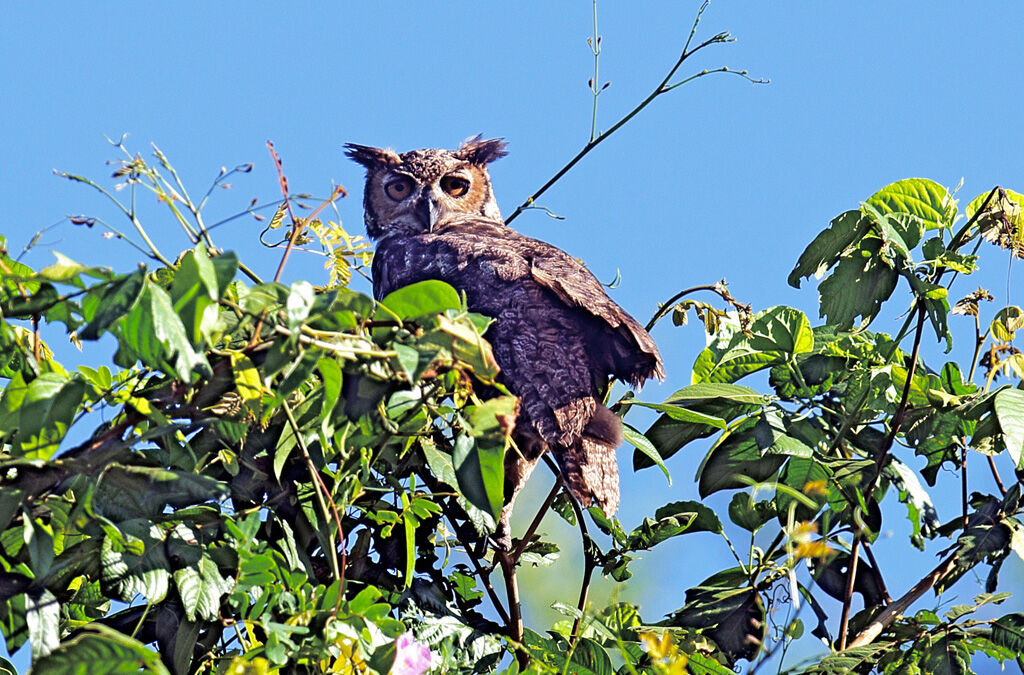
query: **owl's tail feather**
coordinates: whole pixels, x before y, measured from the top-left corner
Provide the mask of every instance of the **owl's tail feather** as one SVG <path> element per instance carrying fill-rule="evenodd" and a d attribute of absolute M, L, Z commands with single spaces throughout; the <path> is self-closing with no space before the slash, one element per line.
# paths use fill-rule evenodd
<path fill-rule="evenodd" d="M 556 458 L 560 465 L 567 488 L 585 507 L 595 503 L 609 516 L 616 512 L 619 504 L 619 480 L 616 450 L 622 441 L 621 421 L 604 406 L 599 404 L 594 415 L 585 428 L 579 440 L 570 447 L 556 449 Z"/>

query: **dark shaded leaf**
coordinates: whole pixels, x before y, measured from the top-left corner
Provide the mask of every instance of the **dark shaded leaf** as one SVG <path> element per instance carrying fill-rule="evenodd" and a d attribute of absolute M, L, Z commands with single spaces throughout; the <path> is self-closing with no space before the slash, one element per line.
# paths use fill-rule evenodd
<path fill-rule="evenodd" d="M 456 439 L 452 459 L 460 493 L 473 505 L 491 516 L 497 521 L 503 505 L 504 473 L 504 446 L 478 442 L 474 437 L 463 435 Z"/>

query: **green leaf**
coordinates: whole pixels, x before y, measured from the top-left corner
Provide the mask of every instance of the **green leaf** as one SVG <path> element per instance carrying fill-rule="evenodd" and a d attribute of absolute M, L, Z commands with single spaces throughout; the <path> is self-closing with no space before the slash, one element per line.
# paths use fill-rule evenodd
<path fill-rule="evenodd" d="M 503 497 L 504 483 L 504 445 L 485 444 L 468 435 L 460 435 L 456 440 L 452 458 L 460 493 L 472 504 L 497 520 L 500 515 L 504 501 Z"/>
<path fill-rule="evenodd" d="M 51 372 L 39 376 L 26 386 L 20 374 L 11 380 L 0 401 L 0 411 L 17 413 L 17 434 L 14 439 L 11 450 L 12 454 L 23 456 L 32 459 L 49 459 L 57 450 L 75 417 L 84 397 L 87 385 L 79 375 L 69 376 Z M 0 414 L 6 421 L 1 425 L 6 427 L 8 416 Z"/>
<path fill-rule="evenodd" d="M 48 655 L 35 662 L 32 671 L 33 675 L 92 675 L 98 673 L 114 675 L 126 675 L 140 673 L 148 673 L 154 675 L 169 675 L 158 654 L 145 647 L 142 643 L 102 624 L 92 623 Z"/>
<path fill-rule="evenodd" d="M 89 323 L 77 333 L 80 340 L 94 340 L 109 329 L 114 323 L 126 315 L 135 304 L 146 285 L 146 270 L 142 268 L 132 274 L 109 285 L 95 304 L 95 312 L 93 316 L 86 315 L 86 319 Z"/>
<path fill-rule="evenodd" d="M 819 316 L 826 317 L 829 323 L 844 329 L 852 327 L 857 316 L 863 317 L 863 324 L 869 323 L 877 314 L 883 302 L 889 298 L 896 286 L 898 275 L 897 271 L 884 262 L 880 256 L 881 242 L 865 240 L 857 250 L 842 258 L 831 275 L 819 285 L 820 305 Z"/>
<path fill-rule="evenodd" d="M 1000 426 L 1007 451 L 1019 471 L 1024 469 L 1024 392 L 1018 389 L 1004 388 L 996 393 L 994 399 L 994 410 Z"/>
<path fill-rule="evenodd" d="M 1009 306 L 1001 309 L 997 312 L 990 325 L 990 329 L 994 337 L 998 340 L 1006 342 L 1014 340 L 1016 331 L 1024 327 L 1024 313 L 1019 306 Z"/>
<path fill-rule="evenodd" d="M 754 349 L 742 334 L 738 334 L 724 347 L 718 342 L 706 348 L 698 355 L 693 367 L 692 383 L 732 383 L 750 374 L 783 362 L 785 357 L 780 353 L 772 351 L 764 352 Z"/>
<path fill-rule="evenodd" d="M 308 317 L 315 301 L 315 291 L 312 285 L 306 281 L 297 281 L 290 286 L 285 305 L 287 326 L 292 331 L 297 330 Z"/>
<path fill-rule="evenodd" d="M 147 281 L 137 301 L 120 326 L 120 347 L 147 365 L 174 376 L 183 381 L 190 382 L 193 374 L 208 375 L 212 372 L 204 355 L 195 351 L 183 324 L 174 309 L 169 295 L 160 287 Z"/>
<path fill-rule="evenodd" d="M 463 411 L 467 424 L 466 432 L 477 438 L 488 436 L 505 438 L 514 426 L 519 406 L 519 399 L 514 396 L 499 396 L 487 400 L 478 405 L 466 406 Z"/>
<path fill-rule="evenodd" d="M 470 367 L 478 378 L 485 383 L 491 383 L 498 374 L 500 370 L 490 345 L 482 336 L 467 315 L 463 315 L 454 320 L 442 314 L 436 316 L 437 329 L 426 334 L 422 339 L 423 343 L 440 347 L 448 352 L 458 361 Z"/>
<path fill-rule="evenodd" d="M 883 214 L 909 214 L 919 219 L 927 229 L 950 228 L 956 213 L 956 203 L 945 187 L 931 180 L 919 178 L 911 178 L 898 181 L 887 186 L 870 197 L 865 203 Z M 909 247 L 916 246 L 916 242 L 908 242 Z"/>
<path fill-rule="evenodd" d="M 971 672 L 968 666 L 971 660 L 969 651 L 963 642 L 953 640 L 942 636 L 934 642 L 923 654 L 920 661 L 922 671 L 931 675 L 965 675 Z"/>
<path fill-rule="evenodd" d="M 883 474 L 893 485 L 899 491 L 899 500 L 907 505 L 908 513 L 908 519 L 912 525 L 911 542 L 918 548 L 924 551 L 924 542 L 922 537 L 934 537 L 940 522 L 934 505 L 929 494 L 925 491 L 916 474 L 910 467 L 895 457 L 891 457 L 888 464 L 883 468 Z"/>
<path fill-rule="evenodd" d="M 220 498 L 227 494 L 227 486 L 210 476 L 152 467 L 111 465 L 104 470 L 95 487 L 94 506 L 98 514 L 116 521 L 131 519 L 142 516 L 156 518 L 168 508 L 181 508 Z"/>
<path fill-rule="evenodd" d="M 785 522 L 788 518 L 789 510 L 791 506 L 795 509 L 795 517 L 797 521 L 810 521 L 825 502 L 827 498 L 827 487 L 826 494 L 809 494 L 805 489 L 808 483 L 823 482 L 828 486 L 833 472 L 817 460 L 800 457 L 793 457 L 783 470 L 779 478 L 779 483 L 809 497 L 817 505 L 817 509 L 812 509 L 787 490 L 777 489 L 775 497 L 779 520 Z"/>
<path fill-rule="evenodd" d="M 218 309 L 216 302 L 219 298 L 219 285 L 215 268 L 207 253 L 205 245 L 199 244 L 196 249 L 188 252 L 183 256 L 178 268 L 175 272 L 170 294 L 174 310 L 179 316 L 192 345 L 201 347 L 209 338 L 218 316 Z"/>
<path fill-rule="evenodd" d="M 737 385 L 721 383 L 699 383 L 680 389 L 666 399 L 664 403 L 727 422 L 741 415 L 749 413 L 761 407 L 767 400 L 764 396 L 749 388 Z M 684 422 L 677 420 L 666 414 L 657 420 L 644 435 L 654 445 L 662 459 L 667 459 L 692 440 L 709 436 L 720 431 L 720 425 L 709 419 L 707 423 Z M 633 465 L 636 470 L 655 465 L 653 461 L 641 452 L 634 452 Z"/>
<path fill-rule="evenodd" d="M 975 214 L 985 201 L 991 191 L 985 191 L 970 201 L 963 213 L 967 219 L 973 218 Z M 1019 205 L 1024 206 L 1024 195 L 1009 189 L 1005 189 L 1007 196 Z M 999 204 L 1000 198 L 998 192 L 989 201 L 987 208 L 990 209 Z"/>
<path fill-rule="evenodd" d="M 221 596 L 230 593 L 234 586 L 234 581 L 224 577 L 208 553 L 204 551 L 197 562 L 175 571 L 174 578 L 187 618 L 192 621 L 203 619 L 210 620 L 217 619 Z"/>
<path fill-rule="evenodd" d="M 755 502 L 752 496 L 745 492 L 738 492 L 733 496 L 728 508 L 728 513 L 731 521 L 738 526 L 750 532 L 755 532 L 770 520 L 776 516 L 777 510 L 773 502 L 766 500 Z"/>
<path fill-rule="evenodd" d="M 77 262 L 57 251 L 53 251 L 56 262 L 40 270 L 38 276 L 49 281 L 67 284 L 80 288 L 85 288 L 84 284 L 79 277 L 83 273 L 98 279 L 108 280 L 113 276 L 108 268 L 90 267 Z"/>
<path fill-rule="evenodd" d="M 754 316 L 750 326 L 749 344 L 752 349 L 763 352 L 781 352 L 794 355 L 812 351 L 814 347 L 814 336 L 806 315 L 798 310 L 783 305 L 760 311 Z"/>
<path fill-rule="evenodd" d="M 820 233 L 805 250 L 800 257 L 794 269 L 788 277 L 788 284 L 799 289 L 801 279 L 813 275 L 819 279 L 843 256 L 846 251 L 871 230 L 871 220 L 858 210 L 852 210 L 843 213 L 831 221 L 830 227 Z"/>
<path fill-rule="evenodd" d="M 631 401 L 631 405 L 649 408 L 664 413 L 669 418 L 676 421 L 710 426 L 723 430 L 727 427 L 727 423 L 724 419 L 712 415 L 708 415 L 677 405 L 665 403 L 659 404 L 640 401 Z"/>
<path fill-rule="evenodd" d="M 671 475 L 657 449 L 646 436 L 633 427 L 623 422 L 622 427 L 623 437 L 626 442 L 632 444 L 638 452 L 649 459 L 663 471 L 669 486 L 672 485 Z"/>
<path fill-rule="evenodd" d="M 159 603 L 166 597 L 170 578 L 170 564 L 166 557 L 162 532 L 159 527 L 145 519 L 134 519 L 119 523 L 117 532 L 108 532 L 104 537 L 101 550 L 102 580 L 105 594 L 129 603 L 137 592 L 153 603 Z"/>
<path fill-rule="evenodd" d="M 1001 646 L 1006 647 L 1019 654 L 1024 652 L 1024 613 L 1012 613 L 995 620 L 992 627 L 992 641 Z"/>
<path fill-rule="evenodd" d="M 755 422 L 751 420 L 746 420 L 720 442 L 707 454 L 697 472 L 699 493 L 702 498 L 720 490 L 746 487 L 749 483 L 743 477 L 756 482 L 766 481 L 774 475 L 786 460 L 784 455 L 766 454 L 762 456 L 753 429 Z"/>
<path fill-rule="evenodd" d="M 458 292 L 447 283 L 437 280 L 428 280 L 412 284 L 388 294 L 381 302 L 392 314 L 402 320 L 410 319 L 429 314 L 435 314 L 451 309 L 457 310 L 461 308 L 461 302 Z M 386 312 L 380 312 L 374 317 L 378 320 L 386 320 L 393 317 Z"/>
<path fill-rule="evenodd" d="M 32 651 L 33 659 L 38 659 L 52 652 L 58 645 L 60 641 L 60 627 L 61 605 L 53 594 L 48 589 L 37 592 L 30 590 L 26 595 L 26 619 Z"/>

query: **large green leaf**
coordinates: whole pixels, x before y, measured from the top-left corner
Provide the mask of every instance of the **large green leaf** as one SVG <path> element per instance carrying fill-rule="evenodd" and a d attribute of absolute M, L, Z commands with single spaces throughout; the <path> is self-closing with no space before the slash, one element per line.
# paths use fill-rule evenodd
<path fill-rule="evenodd" d="M 232 579 L 224 577 L 208 553 L 204 552 L 197 562 L 175 571 L 173 576 L 188 619 L 194 621 L 200 619 L 212 620 L 217 618 L 221 597 L 233 590 L 234 584 Z"/>
<path fill-rule="evenodd" d="M 879 240 L 865 240 L 857 250 L 842 258 L 831 275 L 819 285 L 820 303 L 820 316 L 826 317 L 829 323 L 844 329 L 851 328 L 859 315 L 865 324 L 870 323 L 878 313 L 883 302 L 889 298 L 896 286 L 898 272 L 883 261 L 879 254 L 881 247 Z"/>
<path fill-rule="evenodd" d="M 458 309 L 462 306 L 458 292 L 447 283 L 437 280 L 427 280 L 401 288 L 387 295 L 380 303 L 386 307 L 385 311 L 378 312 L 376 319 L 383 320 L 395 316 L 402 320 L 415 318 L 423 315 L 439 313 L 451 309 Z"/>
<path fill-rule="evenodd" d="M 1004 442 L 1008 452 L 1018 470 L 1024 470 L 1024 391 L 1017 389 L 1005 388 L 997 392 L 994 398 L 994 410 L 1003 434 Z"/>
<path fill-rule="evenodd" d="M 807 318 L 801 311 L 785 306 L 777 306 L 759 312 L 754 316 L 750 326 L 749 344 L 752 349 L 764 352 L 781 352 L 794 355 L 809 352 L 814 349 L 814 336 Z"/>
<path fill-rule="evenodd" d="M 101 295 L 90 294 L 83 303 L 83 312 L 88 324 L 77 333 L 80 340 L 95 340 L 116 322 L 127 314 L 134 305 L 146 286 L 146 269 L 140 269 L 135 272 L 107 286 Z"/>
<path fill-rule="evenodd" d="M 125 602 L 130 602 L 137 592 L 153 603 L 159 603 L 166 597 L 170 579 L 170 564 L 165 553 L 163 533 L 158 526 L 145 519 L 134 519 L 119 523 L 118 532 L 108 532 L 104 537 L 101 552 L 102 573 L 101 578 L 105 593 Z"/>
<path fill-rule="evenodd" d="M 61 604 L 50 591 L 45 589 L 41 591 L 30 591 L 26 595 L 26 619 L 32 651 L 33 659 L 38 659 L 50 653 L 58 646 L 60 639 Z"/>
<path fill-rule="evenodd" d="M 751 346 L 745 336 L 737 334 L 724 346 L 718 343 L 705 348 L 698 356 L 693 366 L 692 383 L 732 383 L 745 376 L 783 362 L 785 358 L 782 353 L 773 351 L 760 351 Z"/>
<path fill-rule="evenodd" d="M 801 255 L 794 269 L 788 277 L 788 283 L 795 288 L 799 288 L 801 279 L 813 275 L 819 279 L 841 258 L 846 251 L 870 231 L 871 221 L 860 211 L 852 210 L 843 213 L 832 220 L 830 227 L 820 233 L 805 250 Z"/>
<path fill-rule="evenodd" d="M 956 212 L 956 203 L 946 188 L 932 180 L 918 178 L 902 179 L 889 185 L 872 195 L 865 203 L 883 214 L 909 214 L 919 219 L 927 229 L 947 228 L 951 226 Z M 916 242 L 907 242 L 910 247 L 916 246 Z"/>
<path fill-rule="evenodd" d="M 727 422 L 739 416 L 759 409 L 767 400 L 764 396 L 749 388 L 738 385 L 722 383 L 698 383 L 679 390 L 667 398 L 663 404 L 708 417 L 704 422 L 692 421 L 682 421 L 664 413 L 644 434 L 656 449 L 662 459 L 667 459 L 692 440 L 709 436 L 721 430 L 720 420 Z M 634 470 L 656 465 L 654 461 L 645 454 L 637 450 L 633 457 Z"/>
<path fill-rule="evenodd" d="M 703 498 L 715 492 L 725 489 L 735 489 L 745 487 L 749 484 L 744 478 L 757 482 L 765 481 L 772 477 L 787 459 L 784 455 L 768 454 L 762 455 L 754 431 L 755 421 L 746 420 L 707 453 L 697 472 L 699 494 Z"/>
<path fill-rule="evenodd" d="M 964 211 L 965 218 L 972 218 L 985 201 L 988 196 L 990 191 L 986 191 L 970 201 Z M 1024 207 L 1024 195 L 1013 190 L 1005 189 L 1007 196 L 1019 205 Z M 997 192 L 989 202 L 987 208 L 991 209 L 999 203 L 999 196 Z"/>
<path fill-rule="evenodd" d="M 200 244 L 197 248 L 185 254 L 175 272 L 170 294 L 174 310 L 178 315 L 192 344 L 198 347 L 203 345 L 209 338 L 218 316 L 218 310 L 216 302 L 219 298 L 220 287 L 216 270 L 207 253 L 205 246 Z"/>
<path fill-rule="evenodd" d="M 204 375 L 210 374 L 210 367 L 204 355 L 195 351 L 184 326 L 174 309 L 169 295 L 160 287 L 147 281 L 135 304 L 120 325 L 121 348 L 148 366 L 161 370 L 186 382 L 191 381 L 193 373 Z"/>
<path fill-rule="evenodd" d="M 39 376 L 26 385 L 20 373 L 13 378 L 0 399 L 0 431 L 17 431 L 11 447 L 12 454 L 34 459 L 49 459 L 57 450 L 68 429 L 78 412 L 86 390 L 86 384 L 79 374 L 71 376 L 51 372 Z"/>
<path fill-rule="evenodd" d="M 628 424 L 624 423 L 622 425 L 623 437 L 626 442 L 632 444 L 639 453 L 661 468 L 670 487 L 672 482 L 669 471 L 657 449 L 651 441 L 638 430 Z"/>
<path fill-rule="evenodd" d="M 223 497 L 227 492 L 227 486 L 210 476 L 153 467 L 111 465 L 104 470 L 97 483 L 94 507 L 99 514 L 116 521 L 145 516 L 154 518 L 162 514 L 167 507 L 178 508 L 202 503 Z"/>
<path fill-rule="evenodd" d="M 169 675 L 158 654 L 138 641 L 102 624 L 92 623 L 48 655 L 35 663 L 31 672 L 35 675 L 94 675 L 100 673 L 112 675 L 134 675 L 138 673 L 147 673 L 153 675 Z"/>
<path fill-rule="evenodd" d="M 460 493 L 473 505 L 491 516 L 497 521 L 503 506 L 504 474 L 504 444 L 486 443 L 467 435 L 462 435 L 456 439 L 452 458 Z"/>
<path fill-rule="evenodd" d="M 995 621 L 992 628 L 992 640 L 997 644 L 1008 648 L 1019 654 L 1024 652 L 1024 613 L 1013 613 L 1003 616 Z"/>

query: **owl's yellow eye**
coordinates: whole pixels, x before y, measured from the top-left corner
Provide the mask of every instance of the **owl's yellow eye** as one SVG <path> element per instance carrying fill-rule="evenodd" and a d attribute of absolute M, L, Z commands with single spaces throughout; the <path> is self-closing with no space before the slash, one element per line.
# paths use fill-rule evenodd
<path fill-rule="evenodd" d="M 397 201 L 401 201 L 408 197 L 412 191 L 412 181 L 407 178 L 398 178 L 386 184 L 385 189 L 386 194 L 391 198 Z"/>
<path fill-rule="evenodd" d="M 448 194 L 454 197 L 463 197 L 468 191 L 470 183 L 467 179 L 459 176 L 450 175 L 442 178 L 440 184 L 443 190 Z"/>

